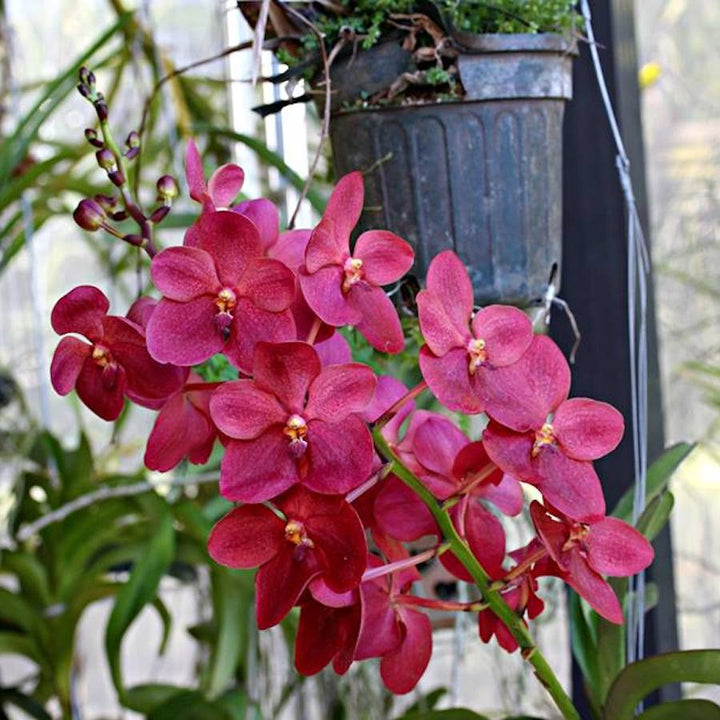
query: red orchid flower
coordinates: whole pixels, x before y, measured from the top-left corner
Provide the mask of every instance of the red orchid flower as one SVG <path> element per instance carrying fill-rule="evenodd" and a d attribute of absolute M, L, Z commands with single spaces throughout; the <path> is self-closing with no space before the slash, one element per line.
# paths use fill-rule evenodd
<path fill-rule="evenodd" d="M 527 618 L 531 620 L 540 615 L 544 608 L 544 603 L 537 595 L 538 586 L 537 577 L 547 573 L 541 572 L 546 564 L 541 562 L 509 581 L 501 591 L 502 598 L 511 609 L 521 618 L 527 614 Z M 509 653 L 514 652 L 519 646 L 509 629 L 490 609 L 481 610 L 478 616 L 479 636 L 483 642 L 489 643 L 494 634 L 499 645 Z M 525 547 L 510 553 L 511 557 L 520 565 L 537 550 L 539 542 L 535 539 Z"/>
<path fill-rule="evenodd" d="M 205 464 L 211 453 L 218 433 L 211 419 L 209 406 L 211 391 L 203 386 L 202 378 L 193 373 L 189 377 L 189 382 L 181 389 L 167 400 L 160 410 L 149 437 L 144 457 L 144 464 L 148 469 L 163 472 L 167 472 L 186 458 L 193 464 Z"/>
<path fill-rule="evenodd" d="M 224 352 L 235 366 L 249 374 L 255 344 L 259 341 L 279 341 L 295 339 L 295 325 L 289 308 L 295 296 L 295 280 L 290 270 L 277 260 L 264 258 L 257 230 L 249 220 L 238 214 L 219 211 L 210 214 L 203 228 L 204 233 L 199 247 L 170 247 L 159 253 L 152 261 L 151 272 L 154 283 L 163 294 L 148 323 L 147 331 L 149 352 L 158 360 L 181 365 L 193 365 L 203 362 L 219 352 Z"/>
<path fill-rule="evenodd" d="M 234 568 L 259 568 L 255 579 L 257 624 L 260 629 L 266 629 L 280 622 L 296 603 L 312 579 L 321 577 L 332 592 L 343 593 L 357 588 L 366 565 L 367 546 L 362 526 L 353 508 L 342 497 L 317 494 L 296 486 L 272 502 L 278 512 L 264 505 L 244 505 L 236 508 L 219 520 L 210 533 L 207 550 L 216 562 Z"/>
<path fill-rule="evenodd" d="M 227 499 L 262 503 L 299 482 L 318 493 L 344 494 L 364 482 L 370 475 L 373 459 L 372 437 L 367 427 L 357 415 L 371 400 L 376 384 L 375 376 L 367 366 L 359 364 L 332 365 L 322 369 L 319 356 L 312 346 L 301 342 L 276 343 L 258 343 L 253 364 L 253 379 L 225 383 L 215 393 L 210 402 L 211 415 L 217 427 L 230 438 L 222 463 L 220 489 Z"/>
<path fill-rule="evenodd" d="M 529 347 L 533 336 L 532 324 L 527 316 L 517 308 L 495 305 L 480 310 L 473 315 L 474 301 L 472 286 L 466 269 L 453 251 L 447 250 L 436 256 L 430 264 L 427 275 L 426 289 L 417 294 L 417 301 L 420 327 L 426 343 L 421 350 L 419 361 L 424 379 L 439 401 L 449 409 L 475 415 L 484 410 L 483 396 L 486 387 L 494 382 L 495 370 L 516 363 Z"/>
<path fill-rule="evenodd" d="M 109 300 L 97 287 L 80 285 L 58 300 L 52 312 L 51 321 L 54 331 L 61 335 L 74 334 L 82 335 L 89 343 L 72 336 L 63 337 L 54 353 L 51 365 L 51 380 L 54 388 L 61 395 L 66 395 L 74 388 L 85 405 L 102 418 L 109 421 L 117 419 L 123 409 L 125 394 L 142 405 L 161 402 L 179 389 L 187 374 L 186 370 L 157 362 L 148 354 L 143 327 L 126 318 L 108 315 Z"/>
<path fill-rule="evenodd" d="M 342 675 L 346 673 L 353 661 L 361 625 L 361 608 L 359 591 L 354 591 L 335 596 L 341 599 L 330 606 L 320 602 L 307 590 L 300 602 L 301 609 L 295 644 L 295 667 L 302 674 L 308 676 L 318 673 L 332 661 L 335 674 Z M 324 600 L 329 594 L 325 592 Z"/>
<path fill-rule="evenodd" d="M 381 287 L 395 282 L 408 272 L 413 262 L 413 251 L 409 244 L 389 231 L 368 231 L 361 234 L 350 254 L 350 236 L 361 215 L 364 195 L 362 173 L 354 172 L 343 177 L 335 187 L 321 221 L 313 231 L 307 246 L 304 267 L 299 274 L 302 291 L 310 307 L 326 323 L 333 326 L 354 325 L 377 350 L 390 353 L 399 353 L 405 344 L 399 319 L 392 303 Z"/>
<path fill-rule="evenodd" d="M 581 521 L 597 519 L 604 515 L 605 503 L 600 482 L 591 461 L 609 453 L 618 445 L 624 430 L 623 416 L 609 404 L 583 398 L 567 399 L 570 386 L 570 370 L 559 348 L 546 336 L 537 336 L 528 351 L 516 365 L 497 372 L 487 395 L 487 412 L 492 419 L 483 433 L 484 446 L 491 459 L 502 469 L 520 479 L 536 485 L 549 502 L 567 515 Z"/>
<path fill-rule="evenodd" d="M 191 138 L 188 143 L 185 160 L 186 172 L 186 178 L 189 189 L 190 197 L 203 205 L 210 204 L 213 209 L 220 208 L 228 208 L 241 189 L 244 182 L 244 171 L 237 164 L 226 164 L 214 171 L 208 183 L 205 180 L 202 159 L 193 139 Z"/>
<path fill-rule="evenodd" d="M 550 556 L 560 570 L 559 575 L 600 615 L 613 623 L 622 624 L 624 620 L 621 606 L 612 588 L 602 576 L 626 577 L 639 573 L 650 565 L 654 557 L 654 551 L 650 543 L 633 527 L 615 517 L 605 517 L 596 521 L 585 523 L 577 522 L 554 509 L 533 501 L 530 507 L 531 517 L 539 538 Z"/>
<path fill-rule="evenodd" d="M 381 657 L 380 670 L 382 681 L 390 691 L 396 694 L 406 694 L 416 686 L 426 669 L 432 653 L 432 630 L 429 618 L 423 613 L 402 603 L 402 596 L 408 592 L 413 582 L 421 577 L 414 567 L 400 572 L 395 572 L 361 583 L 360 590 L 362 601 L 362 618 L 360 634 L 355 653 L 356 661 L 374 657 Z M 368 567 L 376 567 L 382 564 L 376 556 L 368 556 Z"/>

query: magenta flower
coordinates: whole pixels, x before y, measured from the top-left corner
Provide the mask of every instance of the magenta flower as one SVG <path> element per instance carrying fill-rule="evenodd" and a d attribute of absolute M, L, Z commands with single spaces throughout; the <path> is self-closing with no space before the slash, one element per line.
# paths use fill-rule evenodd
<path fill-rule="evenodd" d="M 355 655 L 356 661 L 374 657 L 381 657 L 380 667 L 381 677 L 388 690 L 396 694 L 409 693 L 418 683 L 428 665 L 432 652 L 432 631 L 430 621 L 425 614 L 402 603 L 402 596 L 408 592 L 413 581 L 420 576 L 413 568 L 408 571 L 391 573 L 362 583 L 360 590 L 362 598 L 362 622 Z M 369 567 L 382 565 L 378 558 L 369 556 Z"/>
<path fill-rule="evenodd" d="M 623 624 L 623 612 L 615 593 L 602 575 L 625 577 L 639 573 L 653 562 L 654 552 L 650 543 L 634 528 L 617 518 L 605 517 L 594 522 L 582 523 L 566 517 L 554 510 L 534 501 L 530 507 L 531 516 L 540 540 L 560 570 L 560 576 L 603 617 L 616 624 Z"/>
<path fill-rule="evenodd" d="M 224 383 L 211 398 L 211 415 L 217 427 L 230 438 L 222 463 L 220 485 L 222 494 L 233 501 L 262 502 L 280 494 L 299 481 L 315 492 L 342 495 L 369 478 L 373 459 L 372 437 L 366 425 L 357 415 L 371 400 L 377 382 L 369 367 L 359 364 L 332 365 L 322 369 L 318 352 L 302 341 L 275 344 L 258 343 L 253 364 L 253 379 Z"/>
<path fill-rule="evenodd" d="M 160 410 L 149 437 L 144 457 L 144 464 L 148 469 L 165 472 L 176 466 L 186 457 L 192 464 L 203 464 L 207 461 L 212 451 L 218 433 L 211 419 L 209 406 L 211 390 L 203 387 L 202 379 L 193 373 L 189 379 L 189 383 L 168 399 Z"/>
<path fill-rule="evenodd" d="M 295 667 L 302 674 L 308 676 L 316 674 L 332 662 L 335 673 L 339 675 L 345 674 L 353 661 L 361 625 L 361 606 L 358 591 L 343 594 L 348 597 L 344 604 L 324 605 L 307 592 L 300 602 L 301 609 L 295 644 Z"/>
<path fill-rule="evenodd" d="M 542 570 L 546 564 L 541 562 L 535 566 L 539 572 L 530 569 L 507 582 L 501 593 L 503 599 L 512 610 L 525 621 L 524 616 L 531 620 L 540 615 L 544 608 L 544 603 L 537 595 L 538 586 L 537 577 L 543 574 Z M 510 653 L 514 652 L 519 646 L 517 641 L 507 626 L 490 610 L 481 610 L 478 616 L 479 635 L 482 641 L 488 643 L 494 635 L 500 647 Z M 535 552 L 538 546 L 538 541 L 534 540 L 527 546 L 509 554 L 520 565 Z"/>
<path fill-rule="evenodd" d="M 310 307 L 326 323 L 334 326 L 353 325 L 362 333 L 371 345 L 382 352 L 399 353 L 405 344 L 399 319 L 392 303 L 380 287 L 398 281 L 409 270 L 413 262 L 413 251 L 409 244 L 389 231 L 367 231 L 360 235 L 350 255 L 350 234 L 358 221 L 362 210 L 364 191 L 362 176 L 358 171 L 341 178 L 330 198 L 322 220 L 312 232 L 305 254 L 305 267 L 298 273 L 302 291 Z"/>
<path fill-rule="evenodd" d="M 71 333 L 84 336 L 88 343 L 73 336 L 63 337 L 54 353 L 51 365 L 51 380 L 54 388 L 61 395 L 66 395 L 74 388 L 84 404 L 103 419 L 111 421 L 117 419 L 123 408 L 126 394 L 137 402 L 151 404 L 161 402 L 177 391 L 184 381 L 187 371 L 170 365 L 163 365 L 152 358 L 148 352 L 142 327 L 126 318 L 108 315 L 109 301 L 99 289 L 91 286 L 79 286 L 58 300 L 52 312 L 51 323 L 56 333 L 63 335 Z"/>
<path fill-rule="evenodd" d="M 362 526 L 352 507 L 342 497 L 319 495 L 297 486 L 273 502 L 282 517 L 265 505 L 245 505 L 236 508 L 215 524 L 208 541 L 208 551 L 216 562 L 234 568 L 259 568 L 255 579 L 257 624 L 261 630 L 279 623 L 296 603 L 312 579 L 320 577 L 332 592 L 343 593 L 357 588 L 366 565 L 367 546 Z"/>
<path fill-rule="evenodd" d="M 570 370 L 562 354 L 551 339 L 538 335 L 529 350 L 517 364 L 497 372 L 488 396 L 487 412 L 493 418 L 483 433 L 484 446 L 491 459 L 502 469 L 516 477 L 537 486 L 550 503 L 568 516 L 581 521 L 592 520 L 604 516 L 605 506 L 601 485 L 591 461 L 611 452 L 619 443 L 624 430 L 623 416 L 609 404 L 583 398 L 567 399 L 570 385 Z"/>
<path fill-rule="evenodd" d="M 431 263 L 427 275 L 427 288 L 418 294 L 417 299 L 420 326 L 426 345 L 422 348 L 419 359 L 423 377 L 440 402 L 451 410 L 472 414 L 482 412 L 485 408 L 484 396 L 487 387 L 493 383 L 496 370 L 516 363 L 529 347 L 533 336 L 532 324 L 525 314 L 517 308 L 495 305 L 480 310 L 473 315 L 474 302 L 472 286 L 465 268 L 453 251 L 447 250 L 436 256 Z"/>
<path fill-rule="evenodd" d="M 214 171 L 208 183 L 205 180 L 203 166 L 201 157 L 193 139 L 189 139 L 185 160 L 186 168 L 186 177 L 191 198 L 204 205 L 210 205 L 213 209 L 228 208 L 239 192 L 244 182 L 244 170 L 235 164 L 226 164 Z"/>
<path fill-rule="evenodd" d="M 182 365 L 193 365 L 203 362 L 219 352 L 224 352 L 235 366 L 249 374 L 255 344 L 260 341 L 278 342 L 295 338 L 295 326 L 290 309 L 295 293 L 295 280 L 290 270 L 278 261 L 262 257 L 262 249 L 256 228 L 249 220 L 235 213 L 219 211 L 208 214 L 200 247 L 171 247 L 160 252 L 152 261 L 151 272 L 155 285 L 163 294 L 149 321 L 147 329 L 148 349 L 155 360 Z"/>

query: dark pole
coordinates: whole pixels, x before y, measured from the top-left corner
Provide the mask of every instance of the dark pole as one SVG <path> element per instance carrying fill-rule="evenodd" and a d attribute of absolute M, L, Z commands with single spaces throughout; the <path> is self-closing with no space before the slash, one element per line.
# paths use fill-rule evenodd
<path fill-rule="evenodd" d="M 582 48 L 574 69 L 574 98 L 567 108 L 564 140 L 563 259 L 561 295 L 573 309 L 583 337 L 573 372 L 573 395 L 594 397 L 614 404 L 628 420 L 631 416 L 627 306 L 627 249 L 626 214 L 615 163 L 616 152 L 586 46 Z M 648 239 L 649 232 L 632 0 L 590 0 L 594 26 L 606 78 L 631 163 L 632 175 L 639 212 Z M 648 615 L 646 627 L 646 655 L 678 649 L 670 536 L 668 527 L 654 543 L 657 558 L 648 579 L 659 585 L 659 605 Z M 653 296 L 651 282 L 649 300 L 649 459 L 650 463 L 663 451 L 664 435 Z M 632 440 L 629 428 L 621 445 L 612 455 L 596 463 L 611 509 L 633 480 Z M 552 334 L 566 351 L 572 346 L 572 336 L 557 312 L 552 327 Z M 573 666 L 574 697 L 584 717 L 592 717 L 583 696 L 582 679 L 578 666 Z M 660 700 L 679 699 L 679 687 L 669 687 L 659 692 Z"/>

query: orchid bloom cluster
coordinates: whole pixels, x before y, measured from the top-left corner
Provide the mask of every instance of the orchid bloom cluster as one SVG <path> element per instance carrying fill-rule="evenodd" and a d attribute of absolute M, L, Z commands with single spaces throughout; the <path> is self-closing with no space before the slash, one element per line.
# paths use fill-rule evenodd
<path fill-rule="evenodd" d="M 233 568 L 256 568 L 256 621 L 261 630 L 279 624 L 295 606 L 300 609 L 295 662 L 300 673 L 315 674 L 330 663 L 342 675 L 354 661 L 379 657 L 382 680 L 393 693 L 407 693 L 418 683 L 432 655 L 431 610 L 475 612 L 480 638 L 514 651 L 519 639 L 487 604 L 483 592 L 471 603 L 434 600 L 417 594 L 418 564 L 435 556 L 460 581 L 474 578 L 441 529 L 431 508 L 404 480 L 410 474 L 422 484 L 486 574 L 490 588 L 518 619 L 533 619 L 543 611 L 537 579 L 556 575 L 572 587 L 605 619 L 621 624 L 624 613 L 605 576 L 630 576 L 649 566 L 654 554 L 650 545 L 634 528 L 605 514 L 604 494 L 591 462 L 615 449 L 623 433 L 623 418 L 611 405 L 584 398 L 569 398 L 570 369 L 560 350 L 547 336 L 535 335 L 529 318 L 517 308 L 494 305 L 476 311 L 467 269 L 452 251 L 441 252 L 430 265 L 425 288 L 417 296 L 419 326 L 425 343 L 418 356 L 424 382 L 412 389 L 355 361 L 339 327 L 355 327 L 378 352 L 400 353 L 405 343 L 397 311 L 383 288 L 398 282 L 414 264 L 412 246 L 389 231 L 364 231 L 351 247 L 351 235 L 363 209 L 363 175 L 354 172 L 340 179 L 315 229 L 280 233 L 278 210 L 266 198 L 232 204 L 243 184 L 243 171 L 233 164 L 220 167 L 206 183 L 199 153 L 191 141 L 185 163 L 190 194 L 203 208 L 181 245 L 152 253 L 151 276 L 160 299 L 141 297 L 124 316 L 109 315 L 109 302 L 99 289 L 82 285 L 58 300 L 51 322 L 62 338 L 52 359 L 52 384 L 61 395 L 75 389 L 82 402 L 106 421 L 118 419 L 126 399 L 158 412 L 144 455 L 147 468 L 167 472 L 183 460 L 204 464 L 218 440 L 223 446 L 219 491 L 237 506 L 212 529 L 207 548 L 214 561 Z M 488 417 L 481 437 L 469 437 L 445 414 L 415 408 L 414 398 L 428 388 L 447 411 Z M 525 507 L 528 485 L 534 537 L 525 547 L 508 549 L 502 517 L 517 517 Z M 205 382 L 195 370 L 221 352 L 238 372 L 235 381 Z M 428 549 L 414 555 L 407 545 L 423 538 Z"/>

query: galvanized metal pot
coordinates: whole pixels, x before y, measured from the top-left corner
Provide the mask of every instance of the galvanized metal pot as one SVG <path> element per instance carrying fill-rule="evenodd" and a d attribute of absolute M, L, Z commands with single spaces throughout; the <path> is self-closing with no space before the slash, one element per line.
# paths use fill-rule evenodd
<path fill-rule="evenodd" d="M 443 249 L 453 248 L 469 268 L 478 304 L 501 301 L 523 306 L 543 296 L 552 272 L 561 263 L 562 127 L 565 102 L 571 98 L 572 53 L 570 43 L 559 35 L 475 35 L 462 39 L 469 51 L 458 58 L 458 69 L 466 94 L 462 101 L 344 111 L 343 102 L 386 86 L 407 68 L 408 55 L 393 43 L 345 61 L 333 70 L 333 107 L 331 139 L 337 176 L 356 170 L 367 171 L 365 210 L 361 219 L 361 229 L 388 228 L 410 241 L 416 250 L 415 274 L 422 280 L 430 260 Z"/>

